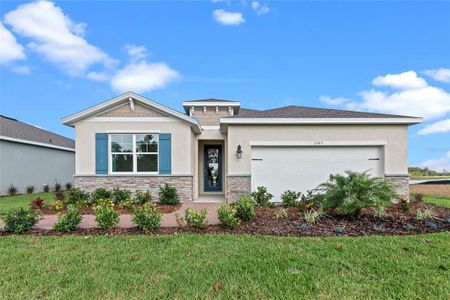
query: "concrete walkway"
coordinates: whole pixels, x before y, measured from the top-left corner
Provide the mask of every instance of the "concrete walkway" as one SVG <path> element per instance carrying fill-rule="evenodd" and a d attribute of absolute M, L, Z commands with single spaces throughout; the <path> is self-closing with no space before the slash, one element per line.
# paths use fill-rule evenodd
<path fill-rule="evenodd" d="M 208 224 L 213 225 L 218 224 L 217 211 L 219 203 L 201 203 L 192 202 L 188 203 L 183 203 L 178 211 L 181 216 L 184 216 L 184 213 L 187 208 L 192 208 L 196 210 L 200 210 L 206 208 L 208 211 L 207 220 L 208 218 Z M 33 227 L 37 229 L 51 230 L 57 219 L 57 215 L 41 215 L 39 222 Z M 161 227 L 177 227 L 178 225 L 176 221 L 175 212 L 168 214 L 164 214 L 161 223 Z M 82 215 L 83 218 L 78 228 L 97 228 L 95 219 L 95 215 Z M 120 217 L 119 228 L 129 228 L 137 226 L 131 221 L 133 215 L 129 214 L 121 214 Z M 0 229 L 4 229 L 4 224 L 0 218 Z"/>

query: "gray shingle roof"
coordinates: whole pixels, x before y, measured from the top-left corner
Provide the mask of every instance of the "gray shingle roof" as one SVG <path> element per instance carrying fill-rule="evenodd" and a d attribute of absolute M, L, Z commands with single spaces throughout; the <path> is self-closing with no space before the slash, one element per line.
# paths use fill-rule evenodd
<path fill-rule="evenodd" d="M 264 110 L 256 110 L 241 108 L 238 114 L 228 118 L 400 118 L 412 118 L 414 117 L 407 116 L 387 114 L 362 112 L 342 110 L 296 106 L 286 106 L 286 107 Z"/>
<path fill-rule="evenodd" d="M 73 149 L 75 148 L 75 144 L 74 140 L 65 137 L 48 131 L 25 123 L 18 121 L 18 120 L 0 115 L 0 135 L 3 136 L 35 142 L 41 143 Z"/>

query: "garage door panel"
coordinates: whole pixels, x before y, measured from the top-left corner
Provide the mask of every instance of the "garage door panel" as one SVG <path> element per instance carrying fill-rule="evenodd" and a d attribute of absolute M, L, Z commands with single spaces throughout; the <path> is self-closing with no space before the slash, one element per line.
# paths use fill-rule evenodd
<path fill-rule="evenodd" d="M 270 193 L 274 194 L 274 201 L 279 201 L 281 194 L 288 189 L 304 192 L 313 189 L 328 179 L 330 174 L 344 173 L 344 171 L 349 170 L 363 172 L 368 170 L 371 175 L 378 176 L 383 176 L 383 167 L 382 147 L 370 147 L 256 147 L 252 148 L 252 190 L 255 191 L 257 186 L 264 186 L 268 187 Z"/>

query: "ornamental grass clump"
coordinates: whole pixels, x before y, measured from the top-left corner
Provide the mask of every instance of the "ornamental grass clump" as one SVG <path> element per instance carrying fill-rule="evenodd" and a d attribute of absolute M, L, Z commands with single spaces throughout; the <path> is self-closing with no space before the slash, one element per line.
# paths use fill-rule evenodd
<path fill-rule="evenodd" d="M 35 187 L 32 185 L 30 185 L 26 187 L 26 190 L 27 194 L 32 194 L 34 191 Z"/>
<path fill-rule="evenodd" d="M 305 221 L 309 223 L 314 224 L 317 222 L 321 215 L 321 214 L 320 210 L 317 210 L 311 209 L 309 210 L 308 210 L 303 213 Z"/>
<path fill-rule="evenodd" d="M 2 215 L 2 219 L 5 225 L 4 230 L 7 232 L 13 232 L 17 234 L 22 234 L 27 232 L 31 230 L 33 226 L 38 222 L 39 215 L 36 211 L 32 210 L 27 210 L 23 208 L 18 209 L 10 212 L 3 216 Z"/>
<path fill-rule="evenodd" d="M 227 203 L 221 203 L 218 208 L 217 212 L 218 214 L 218 218 L 222 226 L 229 229 L 233 229 L 239 225 L 240 224 L 240 220 L 239 219 L 236 215 L 236 209 L 231 206 Z"/>
<path fill-rule="evenodd" d="M 358 215 L 363 208 L 374 208 L 382 206 L 387 208 L 391 203 L 391 201 L 397 197 L 395 193 L 393 185 L 389 182 L 381 178 L 375 177 L 371 177 L 367 172 L 361 173 L 350 171 L 345 171 L 346 175 L 331 175 L 329 181 L 320 185 L 317 190 L 324 196 L 320 203 L 324 211 L 330 210 L 337 214 L 344 215 Z"/>
<path fill-rule="evenodd" d="M 60 213 L 59 212 L 57 221 L 52 228 L 56 231 L 65 232 L 70 232 L 75 230 L 81 222 L 82 218 L 80 210 L 75 206 L 73 205 L 69 205 L 66 213 Z"/>
<path fill-rule="evenodd" d="M 103 199 L 98 201 L 100 202 L 94 207 L 94 211 L 96 216 L 96 221 L 99 227 L 103 229 L 107 229 L 115 227 L 118 225 L 120 219 L 118 214 L 114 209 L 114 204 L 112 200 L 108 199 Z"/>
<path fill-rule="evenodd" d="M 12 184 L 10 184 L 8 188 L 8 195 L 13 196 L 15 196 L 17 193 L 17 188 Z"/>
<path fill-rule="evenodd" d="M 162 218 L 162 214 L 158 212 L 155 205 L 151 202 L 146 202 L 142 207 L 136 208 L 133 215 L 132 220 L 138 227 L 140 229 L 147 232 L 151 231 L 153 232 L 159 230 Z"/>
<path fill-rule="evenodd" d="M 426 220 L 434 218 L 434 213 L 431 209 L 427 208 L 426 208 L 422 210 L 420 209 L 418 209 L 416 213 L 416 219 L 419 220 Z"/>
<path fill-rule="evenodd" d="M 252 198 L 247 195 L 243 195 L 234 203 L 234 207 L 236 210 L 236 215 L 240 220 L 245 221 L 249 221 L 254 219 L 256 215 L 255 209 L 254 206 L 255 204 Z"/>

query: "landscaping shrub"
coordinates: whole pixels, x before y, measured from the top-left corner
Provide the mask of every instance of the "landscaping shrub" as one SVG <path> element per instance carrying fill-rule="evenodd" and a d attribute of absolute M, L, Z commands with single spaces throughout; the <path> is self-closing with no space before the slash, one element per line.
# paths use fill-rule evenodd
<path fill-rule="evenodd" d="M 13 184 L 10 184 L 9 188 L 8 186 L 8 194 L 11 196 L 15 196 L 17 193 L 17 189 Z"/>
<path fill-rule="evenodd" d="M 80 223 L 82 219 L 82 217 L 79 209 L 74 206 L 75 205 L 69 205 L 66 213 L 60 213 L 59 212 L 57 221 L 52 228 L 56 231 L 67 232 L 74 231 Z"/>
<path fill-rule="evenodd" d="M 65 185 L 65 187 L 67 191 L 72 189 L 72 184 L 69 182 L 68 181 Z"/>
<path fill-rule="evenodd" d="M 141 229 L 145 231 L 155 231 L 159 230 L 162 217 L 162 214 L 158 212 L 155 206 L 152 202 L 147 202 L 141 207 L 136 209 L 132 218 L 132 221 Z"/>
<path fill-rule="evenodd" d="M 207 215 L 207 209 L 205 208 L 199 211 L 189 208 L 185 210 L 185 217 L 186 225 L 189 227 L 197 229 L 202 229 L 206 228 L 208 224 Z"/>
<path fill-rule="evenodd" d="M 374 216 L 378 218 L 380 218 L 384 216 L 385 214 L 385 207 L 383 206 L 378 206 L 374 208 Z"/>
<path fill-rule="evenodd" d="M 281 196 L 282 202 L 284 207 L 293 207 L 297 205 L 299 201 L 301 194 L 300 192 L 296 192 L 291 190 L 286 190 Z"/>
<path fill-rule="evenodd" d="M 55 197 L 57 200 L 61 200 L 61 201 L 65 199 L 65 196 L 63 191 L 59 191 L 55 193 Z"/>
<path fill-rule="evenodd" d="M 67 195 L 66 203 L 69 204 L 77 205 L 78 207 L 83 206 L 84 206 L 88 203 L 89 197 L 89 193 L 82 190 L 78 188 L 74 188 L 70 190 Z"/>
<path fill-rule="evenodd" d="M 256 215 L 254 207 L 254 201 L 247 195 L 243 195 L 234 203 L 234 207 L 236 210 L 236 216 L 241 220 L 245 221 L 249 221 L 255 218 Z"/>
<path fill-rule="evenodd" d="M 399 204 L 400 204 L 401 207 L 404 212 L 408 212 L 410 210 L 410 206 L 409 202 L 408 202 L 405 200 L 400 200 Z"/>
<path fill-rule="evenodd" d="M 54 187 L 54 191 L 57 192 L 61 191 L 61 184 L 57 182 L 56 182 Z"/>
<path fill-rule="evenodd" d="M 62 200 L 58 200 L 58 199 L 54 201 L 53 201 L 51 205 L 52 208 L 57 211 L 61 211 L 62 210 L 64 206 L 64 202 Z"/>
<path fill-rule="evenodd" d="M 44 205 L 44 199 L 39 197 L 34 199 L 33 199 L 30 204 L 30 208 L 34 210 L 38 209 L 42 209 Z"/>
<path fill-rule="evenodd" d="M 159 191 L 159 200 L 161 204 L 176 205 L 180 203 L 180 198 L 175 187 L 170 185 L 166 183 L 164 186 L 160 186 Z"/>
<path fill-rule="evenodd" d="M 114 188 L 111 194 L 111 196 L 113 200 L 116 204 L 118 204 L 122 202 L 128 200 L 126 199 L 131 199 L 131 191 L 130 191 L 126 189 Z M 104 199 L 106 199 L 105 197 Z"/>
<path fill-rule="evenodd" d="M 226 228 L 232 229 L 236 227 L 240 224 L 240 220 L 239 219 L 236 215 L 236 210 L 227 203 L 221 203 L 218 208 L 217 213 L 222 226 Z"/>
<path fill-rule="evenodd" d="M 30 185 L 26 187 L 26 190 L 27 194 L 31 194 L 33 193 L 35 188 L 34 187 L 33 185 Z"/>
<path fill-rule="evenodd" d="M 132 199 L 129 198 L 119 203 L 118 206 L 122 209 L 124 209 L 133 210 L 134 206 L 134 201 L 133 203 Z"/>
<path fill-rule="evenodd" d="M 144 192 L 140 191 L 136 191 L 135 196 L 135 202 L 139 203 L 140 204 L 144 204 L 152 201 L 152 199 L 151 195 L 149 191 Z"/>
<path fill-rule="evenodd" d="M 300 202 L 299 200 L 298 207 L 300 211 L 303 211 L 313 209 L 317 209 L 320 207 L 320 203 L 322 202 L 324 197 L 315 190 L 314 191 L 308 190 L 306 194 L 301 195 Z"/>
<path fill-rule="evenodd" d="M 38 213 L 32 210 L 28 210 L 21 208 L 14 211 L 8 213 L 2 217 L 2 219 L 5 225 L 4 230 L 8 232 L 13 232 L 17 234 L 21 234 L 30 231 L 35 224 L 38 220 Z"/>
<path fill-rule="evenodd" d="M 269 193 L 268 194 L 267 188 L 263 186 L 258 186 L 256 191 L 251 194 L 252 197 L 255 201 L 257 205 L 262 207 L 266 207 L 270 206 L 270 201 L 273 197 L 273 195 Z"/>
<path fill-rule="evenodd" d="M 91 193 L 91 199 L 93 204 L 95 204 L 101 199 L 110 199 L 112 195 L 111 191 L 101 187 L 96 189 Z"/>
<path fill-rule="evenodd" d="M 103 229 L 107 229 L 112 228 L 117 226 L 119 222 L 119 217 L 118 213 L 114 210 L 114 203 L 110 200 L 103 200 L 103 199 L 99 201 L 99 204 L 94 207 L 94 211 L 96 216 L 96 221 L 99 227 Z"/>
<path fill-rule="evenodd" d="M 371 177 L 367 172 L 361 173 L 350 171 L 345 171 L 346 175 L 331 175 L 329 181 L 320 185 L 318 189 L 323 193 L 323 198 L 321 206 L 324 210 L 333 210 L 335 213 L 345 215 L 354 215 L 358 214 L 362 208 L 371 207 L 375 208 L 381 206 L 388 207 L 396 196 L 393 185 L 389 182 L 381 178 L 375 177 Z"/>
<path fill-rule="evenodd" d="M 46 194 L 47 193 L 51 190 L 50 189 L 49 185 L 45 184 L 44 186 L 43 184 L 43 190 Z"/>

